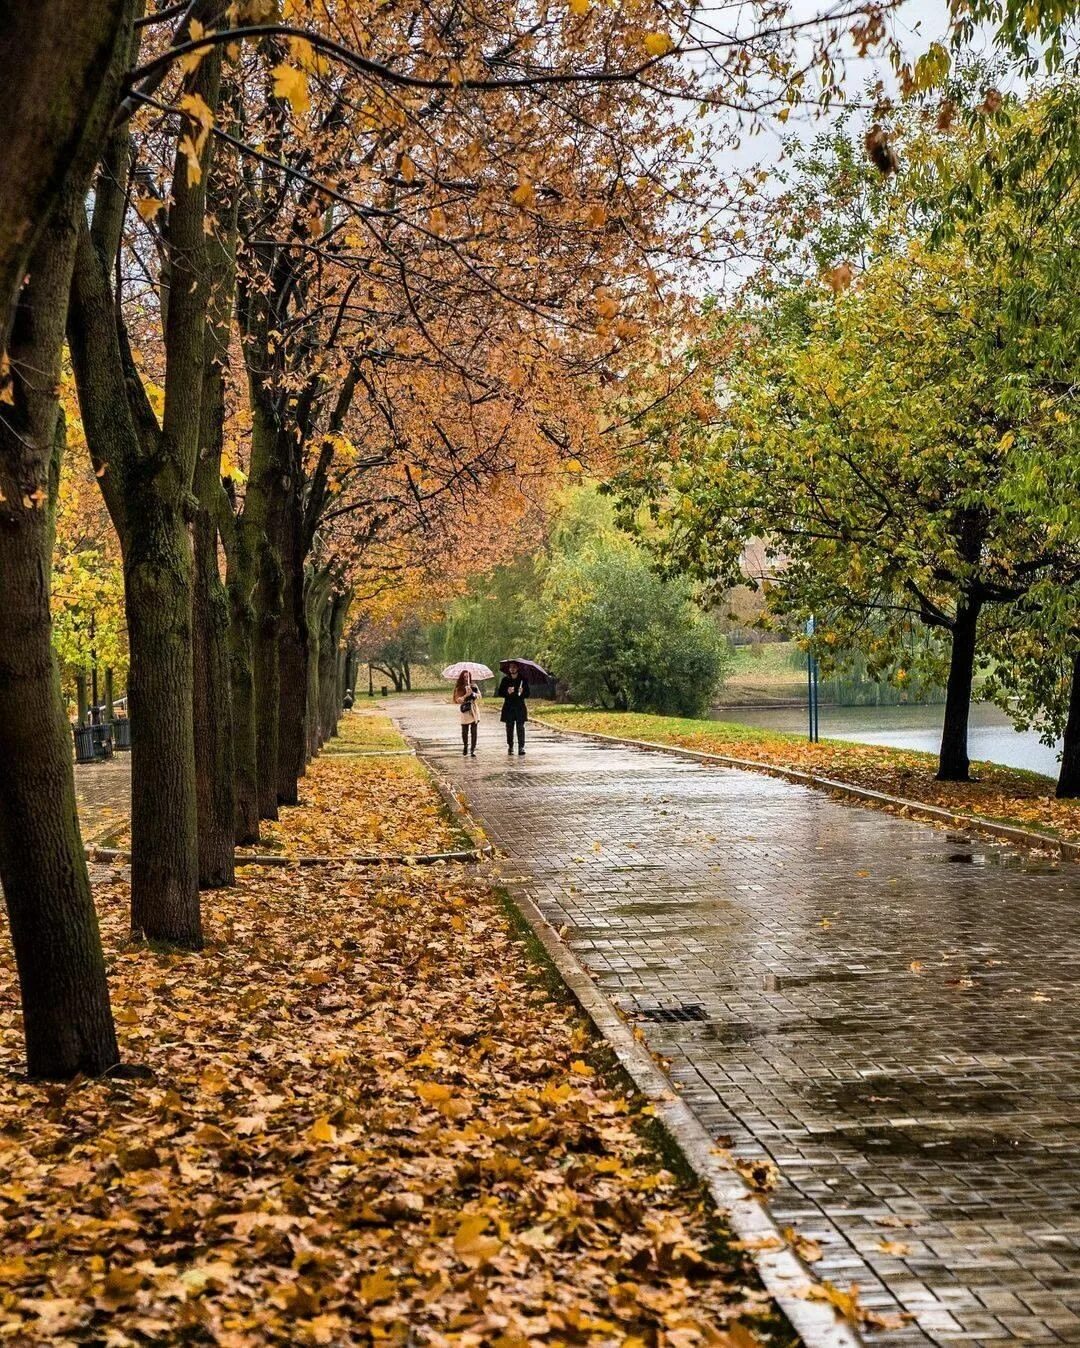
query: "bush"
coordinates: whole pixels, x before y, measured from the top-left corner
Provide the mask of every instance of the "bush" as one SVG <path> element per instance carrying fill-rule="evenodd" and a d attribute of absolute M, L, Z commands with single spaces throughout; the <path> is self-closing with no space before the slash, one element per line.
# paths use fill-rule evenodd
<path fill-rule="evenodd" d="M 644 556 L 633 545 L 607 549 L 581 560 L 567 560 L 549 575 L 544 593 L 550 607 L 544 640 L 551 669 L 568 685 L 573 699 L 611 709 L 691 716 L 704 713 L 731 664 L 731 651 L 712 622 L 695 607 L 689 585 L 680 581 L 663 581 L 653 572 Z"/>

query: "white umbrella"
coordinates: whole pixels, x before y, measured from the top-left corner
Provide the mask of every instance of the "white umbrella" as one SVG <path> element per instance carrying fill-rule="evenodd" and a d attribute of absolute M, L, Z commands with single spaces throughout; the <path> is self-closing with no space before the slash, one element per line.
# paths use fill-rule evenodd
<path fill-rule="evenodd" d="M 445 667 L 442 672 L 442 678 L 449 680 L 456 680 L 462 672 L 468 672 L 473 679 L 477 681 L 494 677 L 493 671 L 481 662 L 461 661 Z"/>

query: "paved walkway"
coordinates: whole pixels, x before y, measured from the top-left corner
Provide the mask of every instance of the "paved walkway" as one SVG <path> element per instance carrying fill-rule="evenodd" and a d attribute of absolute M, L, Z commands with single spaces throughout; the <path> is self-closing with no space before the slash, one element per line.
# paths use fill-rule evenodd
<path fill-rule="evenodd" d="M 909 1327 L 880 1336 L 884 1345 L 1080 1342 L 1080 868 L 1025 861 L 1000 848 L 834 800 L 794 784 L 679 758 L 532 730 L 525 758 L 507 759 L 499 725 L 485 719 L 478 759 L 462 760 L 453 708 L 433 700 L 390 707 L 435 765 L 456 783 L 510 860 L 506 872 L 535 899 L 615 1001 L 640 1022 L 650 1048 L 670 1061 L 670 1073 L 707 1127 L 747 1155 L 770 1154 L 781 1173 L 771 1206 L 778 1220 L 823 1243 L 817 1273 L 844 1287 L 856 1281 L 865 1304 L 915 1316 Z"/>
<path fill-rule="evenodd" d="M 75 780 L 77 805 L 84 844 L 95 842 L 119 827 L 130 814 L 131 780 L 129 752 L 123 752 L 104 762 L 75 765 Z"/>

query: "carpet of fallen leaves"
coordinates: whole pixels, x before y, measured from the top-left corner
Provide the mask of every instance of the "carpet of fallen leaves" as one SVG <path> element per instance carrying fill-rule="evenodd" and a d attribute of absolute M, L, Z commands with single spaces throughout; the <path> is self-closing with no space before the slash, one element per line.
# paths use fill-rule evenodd
<path fill-rule="evenodd" d="M 117 874 L 95 887 L 124 1058 L 151 1069 L 151 1080 L 80 1081 L 65 1087 L 28 1083 L 21 1075 L 17 988 L 5 933 L 0 964 L 0 1340 L 16 1344 L 215 1344 L 235 1348 L 267 1344 L 599 1345 L 748 1348 L 778 1331 L 756 1277 L 694 1188 L 668 1171 L 647 1139 L 640 1102 L 611 1077 L 583 1022 L 548 990 L 484 877 L 462 865 L 358 867 L 345 864 L 304 870 L 246 869 L 237 888 L 204 896 L 209 945 L 200 955 L 156 950 L 127 941 L 128 884 Z M 349 759 L 358 792 L 372 784 L 363 759 Z"/>
<path fill-rule="evenodd" d="M 263 821 L 260 830 L 262 842 L 253 848 L 238 848 L 238 856 L 248 852 L 270 852 L 291 856 L 400 855 L 410 853 L 440 853 L 474 845 L 447 818 L 441 800 L 432 790 L 424 768 L 414 757 L 349 756 L 339 753 L 316 757 L 300 782 L 298 806 L 282 811 L 279 821 Z"/>
<path fill-rule="evenodd" d="M 541 713 L 545 720 L 573 729 L 646 740 L 792 768 L 942 808 L 1048 832 L 1067 839 L 1080 839 L 1080 801 L 1056 800 L 1053 781 L 1037 774 L 987 762 L 972 762 L 971 773 L 976 780 L 963 784 L 936 781 L 936 757 L 929 753 L 831 740 L 812 744 L 798 736 L 771 732 L 733 723 L 549 706 Z"/>

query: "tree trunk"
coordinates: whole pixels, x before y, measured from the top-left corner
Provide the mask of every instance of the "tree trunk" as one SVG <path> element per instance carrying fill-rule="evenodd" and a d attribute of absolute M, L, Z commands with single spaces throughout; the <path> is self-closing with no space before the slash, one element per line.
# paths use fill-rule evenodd
<path fill-rule="evenodd" d="M 1056 790 L 1057 797 L 1072 799 L 1080 797 L 1080 651 L 1074 659 L 1067 720 L 1064 733 L 1061 765 Z"/>
<path fill-rule="evenodd" d="M 278 778 L 280 673 L 278 636 L 282 601 L 281 568 L 275 549 L 268 544 L 264 547 L 254 596 L 255 622 L 253 635 L 257 780 L 258 811 L 261 819 L 277 820 L 278 815 Z"/>
<path fill-rule="evenodd" d="M 91 5 L 59 0 L 47 7 L 6 3 L 0 9 L 0 50 L 19 59 L 0 109 L 0 143 L 4 145 L 5 169 L 0 186 L 0 352 L 8 361 L 8 400 L 0 424 L 0 754 L 0 873 L 20 983 L 28 1070 L 35 1077 L 68 1079 L 79 1073 L 98 1076 L 119 1063 L 100 941 L 76 810 L 72 745 L 53 647 L 49 604 L 55 504 L 64 434 L 58 391 L 79 213 L 115 99 L 133 19 L 130 0 Z"/>
<path fill-rule="evenodd" d="M 196 493 L 199 501 L 194 528 L 193 674 L 194 678 L 193 708 L 198 819 L 199 888 L 214 888 L 233 884 L 236 811 L 235 770 L 229 644 L 229 602 L 218 568 L 218 543 L 212 503 L 220 488 L 217 455 L 209 454 L 196 473 Z"/>
<path fill-rule="evenodd" d="M 325 589 L 320 575 L 314 574 L 307 578 L 305 602 L 309 643 L 306 684 L 306 753 L 309 761 L 316 755 L 322 743 L 321 730 L 321 710 L 319 692 L 319 680 L 323 607 L 326 601 Z"/>
<path fill-rule="evenodd" d="M 230 608 L 229 641 L 235 783 L 235 842 L 242 845 L 258 843 L 260 837 L 254 659 L 255 618 L 250 586 L 244 577 L 247 571 L 246 560 L 230 554 L 227 581 Z M 246 547 L 241 530 L 237 529 L 237 547 L 242 550 Z"/>
<path fill-rule="evenodd" d="M 133 6 L 130 0 L 104 0 L 88 5 L 85 0 L 52 0 L 47 6 L 11 0 L 0 6 L 0 48 L 7 77 L 4 97 L 0 102 L 0 140 L 4 153 L 4 170 L 0 178 L 0 351 L 6 352 L 18 296 L 32 253 L 78 159 L 77 171 L 89 173 L 97 156 L 97 142 L 104 130 L 104 102 L 111 106 L 111 87 L 118 72 L 116 59 L 125 45 Z"/>
<path fill-rule="evenodd" d="M 0 777 L 0 873 L 20 983 L 29 1075 L 52 1079 L 101 1075 L 119 1062 L 100 940 L 76 812 L 71 732 L 64 713 L 58 670 L 52 647 L 49 602 L 53 534 L 51 508 L 26 508 L 6 492 L 8 504 L 0 504 L 0 682 L 0 758 L 6 766 Z M 61 425 L 49 486 L 53 498 L 58 478 Z M 0 443 L 4 467 L 8 467 L 11 427 L 6 425 Z"/>
<path fill-rule="evenodd" d="M 114 682 L 113 671 L 111 667 L 107 667 L 105 671 L 105 722 L 111 724 L 115 721 L 114 703 L 115 699 L 114 692 Z"/>
<path fill-rule="evenodd" d="M 200 433 L 193 483 L 197 504 L 193 538 L 195 575 L 193 615 L 194 715 L 200 888 L 229 886 L 235 882 L 236 784 L 230 657 L 230 600 L 219 570 L 219 525 L 231 521 L 231 511 L 221 481 L 225 415 L 225 380 L 235 282 L 236 206 L 229 203 L 236 156 L 225 147 L 218 150 L 211 169 L 207 205 L 212 224 L 205 241 L 205 268 L 209 291 L 200 412 Z M 231 87 L 223 101 L 232 104 Z"/>
<path fill-rule="evenodd" d="M 305 770 L 307 760 L 306 719 L 308 648 L 309 641 L 305 611 L 303 561 L 290 531 L 283 553 L 283 592 L 282 617 L 279 629 L 279 661 L 280 675 L 278 803 L 294 806 L 298 801 L 298 782 Z"/>
<path fill-rule="evenodd" d="M 138 515 L 131 515 L 124 551 L 125 587 L 130 649 L 129 704 L 132 726 L 132 930 L 149 938 L 198 950 L 203 945 L 198 880 L 197 810 L 193 724 L 192 613 L 192 557 L 186 522 L 172 501 L 143 495 Z"/>
<path fill-rule="evenodd" d="M 320 720 L 322 737 L 324 742 L 337 734 L 340 705 L 338 694 L 339 683 L 338 666 L 338 656 L 349 600 L 348 593 L 339 593 L 332 596 L 325 608 L 320 637 L 319 664 Z"/>
<path fill-rule="evenodd" d="M 937 779 L 944 781 L 969 781 L 968 729 L 975 660 L 977 625 L 981 605 L 962 596 L 958 603 L 952 630 L 952 642 Z"/>
<path fill-rule="evenodd" d="M 84 670 L 76 673 L 76 685 L 77 719 L 80 726 L 88 724 L 89 720 L 89 703 L 87 691 L 87 680 Z"/>

